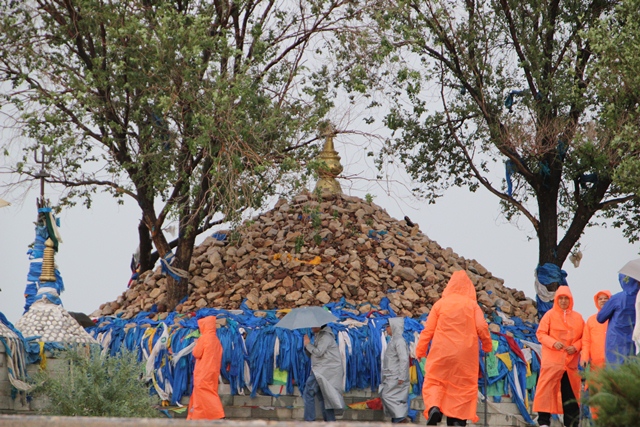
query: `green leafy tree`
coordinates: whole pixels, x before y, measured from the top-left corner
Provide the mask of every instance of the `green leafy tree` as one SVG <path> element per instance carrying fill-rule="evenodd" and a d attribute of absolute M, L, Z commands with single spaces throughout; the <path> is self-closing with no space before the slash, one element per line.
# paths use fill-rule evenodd
<path fill-rule="evenodd" d="M 142 378 L 145 371 L 144 364 L 138 361 L 135 353 L 123 349 L 118 356 L 102 355 L 99 346 L 95 346 L 90 349 L 82 347 L 59 352 L 56 357 L 64 362 L 64 367 L 55 371 L 40 371 L 33 379 L 38 386 L 33 393 L 45 397 L 46 403 L 42 411 L 50 415 L 73 416 L 143 417 L 157 417 L 159 412 L 152 406 L 157 403 L 157 399 L 150 395 L 150 387 Z"/>
<path fill-rule="evenodd" d="M 640 7 L 640 0 L 631 0 L 618 3 L 614 12 L 602 19 L 601 23 L 590 32 L 594 52 L 600 57 L 594 78 L 598 85 L 597 97 L 605 102 L 599 113 L 602 118 L 612 130 L 612 149 L 617 150 L 622 158 L 620 166 L 615 170 L 614 181 L 627 191 L 640 195 L 640 58 L 636 49 L 640 42 L 640 23 L 637 18 Z M 630 229 L 637 227 L 638 217 L 629 216 L 621 218 L 620 222 L 626 222 Z"/>
<path fill-rule="evenodd" d="M 609 218 L 638 218 L 638 198 L 612 181 L 630 148 L 628 142 L 614 144 L 614 136 L 621 125 L 597 114 L 609 103 L 597 96 L 600 87 L 592 79 L 599 57 L 593 53 L 588 31 L 599 25 L 602 18 L 612 13 L 616 2 L 596 1 L 549 2 L 536 0 L 517 1 L 513 0 L 480 1 L 398 0 L 372 15 L 378 25 L 365 46 L 378 46 L 377 57 L 391 67 L 381 67 L 377 79 L 392 77 L 390 111 L 385 118 L 386 125 L 393 133 L 378 163 L 397 160 L 419 184 L 417 192 L 433 203 L 450 186 L 468 187 L 472 192 L 482 187 L 498 198 L 506 218 L 524 217 L 531 223 L 539 243 L 539 264 L 550 263 L 561 267 L 587 227 Z M 631 240 L 637 240 L 637 221 L 625 229 Z M 615 87 L 614 92 L 623 96 L 627 88 Z"/>
<path fill-rule="evenodd" d="M 73 204 L 81 200 L 90 207 L 92 194 L 101 189 L 109 191 L 117 198 L 132 197 L 142 212 L 140 232 L 142 270 L 152 268 L 151 243 L 161 258 L 169 258 L 175 251 L 166 304 L 171 309 L 187 294 L 187 273 L 196 236 L 216 223 L 235 219 L 246 208 L 259 206 L 268 195 L 288 184 L 282 179 L 303 166 L 333 103 L 334 90 L 330 84 L 332 71 L 325 49 L 329 40 L 356 25 L 366 1 L 322 0 L 299 2 L 275 2 L 271 0 L 134 0 L 130 1 L 76 0 L 72 1 L 38 0 L 20 1 L 0 0 L 0 76 L 4 84 L 2 107 L 12 107 L 15 124 L 31 142 L 14 171 L 32 179 L 37 171 L 28 165 L 33 151 L 44 145 L 51 156 L 49 182 L 61 184 L 67 189 L 60 203 Z M 178 222 L 178 238 L 171 243 L 163 229 L 170 219 Z"/>

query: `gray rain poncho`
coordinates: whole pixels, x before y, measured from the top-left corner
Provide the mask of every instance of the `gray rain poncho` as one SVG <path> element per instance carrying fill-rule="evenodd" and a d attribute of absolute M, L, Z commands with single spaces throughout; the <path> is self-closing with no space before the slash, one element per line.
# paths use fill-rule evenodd
<path fill-rule="evenodd" d="M 325 409 L 341 409 L 345 407 L 343 396 L 343 369 L 341 355 L 332 330 L 328 327 L 323 327 L 316 335 L 314 343 L 310 343 L 305 346 L 305 350 L 311 355 L 311 367 L 323 396 Z"/>
<path fill-rule="evenodd" d="M 404 318 L 390 318 L 389 323 L 392 333 L 392 337 L 387 346 L 382 363 L 382 381 L 380 394 L 385 414 L 393 418 L 402 418 L 407 416 L 408 412 L 408 400 L 410 384 L 409 371 L 409 355 L 407 345 L 403 337 L 404 327 Z M 401 379 L 403 384 L 398 384 Z"/>

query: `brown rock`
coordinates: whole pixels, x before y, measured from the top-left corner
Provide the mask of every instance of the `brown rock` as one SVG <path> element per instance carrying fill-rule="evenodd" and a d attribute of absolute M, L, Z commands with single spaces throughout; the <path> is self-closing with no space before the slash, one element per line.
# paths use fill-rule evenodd
<path fill-rule="evenodd" d="M 287 276 L 283 279 L 282 286 L 286 288 L 290 288 L 292 287 L 294 283 L 292 278 L 289 276 Z"/>
<path fill-rule="evenodd" d="M 406 299 L 410 301 L 415 301 L 419 299 L 420 298 L 411 288 L 407 288 L 404 292 L 403 294 Z"/>
<path fill-rule="evenodd" d="M 476 288 L 479 302 L 488 315 L 496 309 L 495 303 L 499 297 L 502 313 L 536 321 L 535 303 L 522 292 L 505 287 L 502 279 L 495 277 L 476 261 L 463 259 L 450 248 L 443 248 L 420 232 L 418 225 L 410 228 L 402 221 L 397 221 L 377 206 L 351 196 L 336 196 L 320 200 L 313 193 L 302 193 L 290 203 L 280 199 L 273 210 L 262 214 L 240 228 L 241 239 L 223 242 L 210 237 L 194 249 L 190 267 L 191 274 L 188 299 L 175 310 L 184 313 L 203 307 L 237 308 L 244 299 L 251 308 L 268 309 L 332 302 L 345 297 L 361 308 L 357 312 L 366 312 L 371 304 L 377 305 L 384 296 L 389 297 L 398 314 L 418 316 L 430 310 L 432 304 L 438 300 L 452 272 L 462 269 L 467 271 Z M 100 314 L 109 315 L 117 311 L 127 318 L 166 300 L 167 280 L 158 268 L 141 274 L 139 280 L 113 302 L 101 305 Z M 311 210 L 319 215 L 320 222 L 312 223 Z M 387 232 L 369 238 L 370 230 Z M 296 246 L 300 240 L 304 243 L 301 248 Z"/>
<path fill-rule="evenodd" d="M 302 295 L 300 291 L 293 291 L 285 296 L 285 300 L 294 302 L 300 299 Z"/>
<path fill-rule="evenodd" d="M 316 299 L 324 304 L 326 304 L 331 301 L 331 297 L 325 291 L 321 291 L 316 295 Z"/>
<path fill-rule="evenodd" d="M 272 289 L 276 287 L 279 282 L 277 281 L 271 281 L 273 282 L 269 282 L 262 286 L 261 290 L 263 291 L 267 291 Z"/>

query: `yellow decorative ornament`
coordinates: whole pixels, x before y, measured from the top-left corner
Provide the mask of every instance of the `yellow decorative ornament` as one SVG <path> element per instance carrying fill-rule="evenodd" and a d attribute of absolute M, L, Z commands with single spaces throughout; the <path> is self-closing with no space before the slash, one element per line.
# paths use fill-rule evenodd
<path fill-rule="evenodd" d="M 56 282 L 55 270 L 54 253 L 55 255 L 54 245 L 53 241 L 49 238 L 48 238 L 45 243 L 44 255 L 43 256 L 42 271 L 39 280 L 41 283 L 48 282 Z"/>
<path fill-rule="evenodd" d="M 343 171 L 343 167 L 340 162 L 340 157 L 335 149 L 334 150 L 333 138 L 335 131 L 330 127 L 325 133 L 326 138 L 324 147 L 317 159 L 323 163 L 318 171 L 320 178 L 316 184 L 315 191 L 320 193 L 324 192 L 328 192 L 332 194 L 342 194 L 342 190 L 340 184 L 335 178 Z"/>

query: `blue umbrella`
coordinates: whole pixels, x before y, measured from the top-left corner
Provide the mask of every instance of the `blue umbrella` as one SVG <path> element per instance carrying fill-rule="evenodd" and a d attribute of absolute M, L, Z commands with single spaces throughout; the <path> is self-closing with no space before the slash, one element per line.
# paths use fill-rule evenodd
<path fill-rule="evenodd" d="M 281 319 L 275 326 L 292 330 L 297 329 L 317 327 L 339 320 L 337 317 L 327 310 L 321 307 L 315 306 L 311 306 L 309 307 L 304 307 L 294 308 Z"/>

